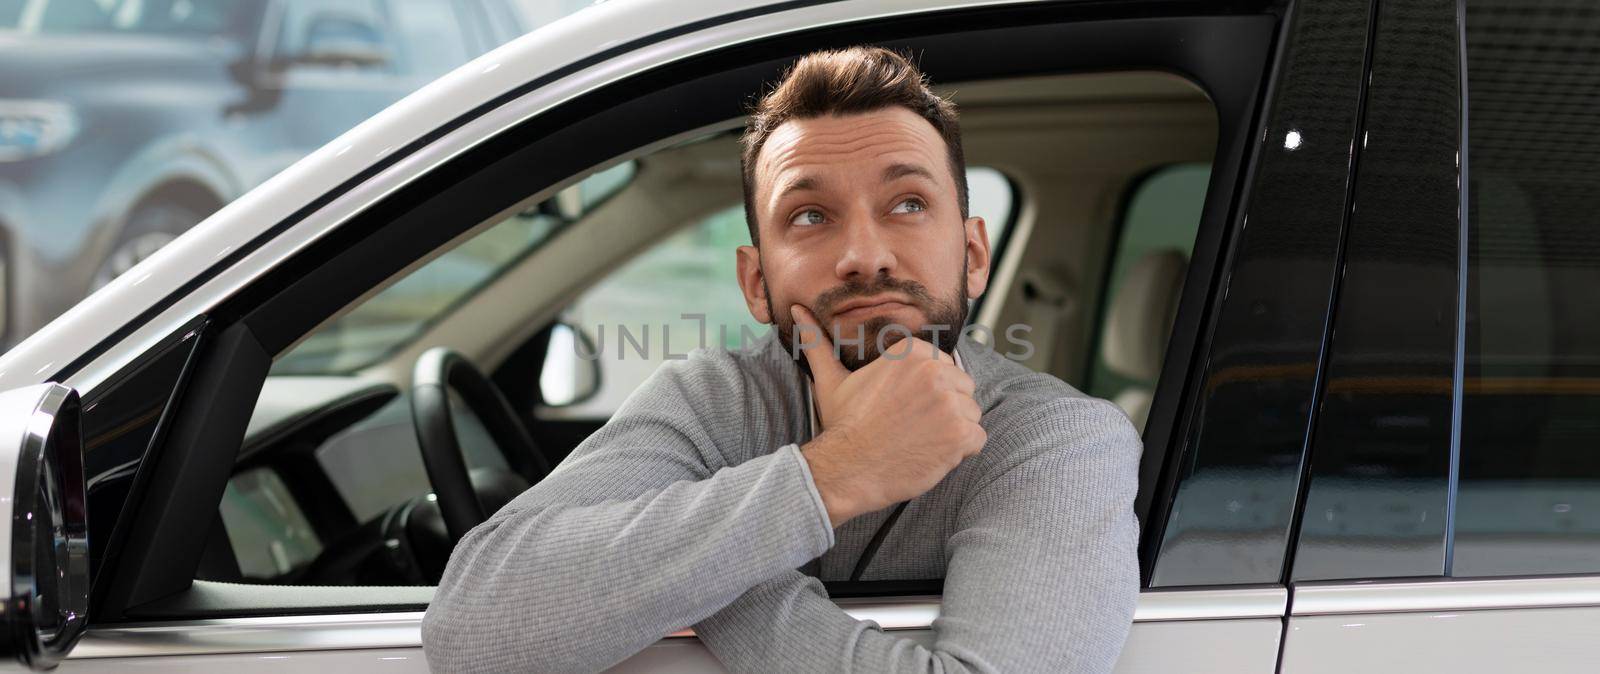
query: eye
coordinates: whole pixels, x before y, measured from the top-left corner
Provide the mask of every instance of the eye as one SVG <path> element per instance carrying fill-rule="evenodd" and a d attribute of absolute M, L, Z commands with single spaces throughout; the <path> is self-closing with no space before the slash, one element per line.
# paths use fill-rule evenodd
<path fill-rule="evenodd" d="M 900 201 L 890 213 L 914 213 L 926 211 L 926 205 L 920 198 L 912 197 Z"/>
<path fill-rule="evenodd" d="M 822 224 L 824 216 L 820 211 L 813 209 L 808 209 L 796 214 L 790 222 L 791 225 L 804 226 L 808 226 Z"/>

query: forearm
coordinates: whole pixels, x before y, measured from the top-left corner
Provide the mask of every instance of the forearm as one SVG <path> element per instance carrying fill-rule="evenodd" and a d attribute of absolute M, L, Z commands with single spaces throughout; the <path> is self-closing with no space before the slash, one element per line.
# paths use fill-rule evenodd
<path fill-rule="evenodd" d="M 797 451 L 791 446 L 696 481 L 682 480 L 636 497 L 568 507 L 536 487 L 459 542 L 422 627 L 431 665 L 443 671 L 504 671 L 511 670 L 594 671 L 618 662 L 670 632 L 706 618 L 756 584 L 822 554 L 832 543 L 831 530 Z"/>
<path fill-rule="evenodd" d="M 720 611 L 694 626 L 703 643 L 733 672 L 767 671 L 774 662 L 793 672 L 1110 672 L 1129 630 L 1137 594 L 1137 568 L 1131 543 L 1135 535 L 1132 514 L 1090 529 L 1077 542 L 1040 534 L 1037 547 L 1021 545 L 1031 532 L 998 535 L 994 530 L 968 530 L 958 536 L 968 540 L 952 565 L 932 639 L 912 639 L 906 633 L 884 632 L 874 623 L 853 618 L 828 598 L 820 581 L 793 570 L 759 584 Z"/>
<path fill-rule="evenodd" d="M 828 598 L 819 580 L 791 570 L 755 586 L 728 606 L 695 626 L 698 637 L 732 672 L 766 672 L 777 662 L 788 672 L 940 672 L 949 673 L 1002 671 L 977 652 L 935 643 L 932 648 L 909 636 L 884 631 L 874 622 L 855 619 Z"/>
<path fill-rule="evenodd" d="M 759 671 L 769 662 L 799 671 L 892 672 L 1110 672 L 1114 667 L 1130 628 L 1138 595 L 1137 522 L 1131 505 L 1137 488 L 1138 438 L 1122 416 L 1088 419 L 1072 436 L 1042 435 L 1034 441 L 1050 450 L 1022 454 L 1018 462 L 1006 462 L 962 501 L 955 531 L 946 542 L 948 561 L 940 612 L 931 641 L 915 640 L 852 618 L 828 599 L 819 581 L 793 571 L 757 586 L 695 628 L 710 649 L 733 671 Z"/>

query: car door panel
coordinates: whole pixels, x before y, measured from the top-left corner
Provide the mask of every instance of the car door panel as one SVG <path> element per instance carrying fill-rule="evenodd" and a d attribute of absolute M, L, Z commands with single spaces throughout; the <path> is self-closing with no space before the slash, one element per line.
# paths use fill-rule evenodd
<path fill-rule="evenodd" d="M 92 628 L 61 668 L 63 672 L 149 671 L 153 672 L 270 671 L 427 672 L 421 648 L 421 612 L 290 617 L 230 618 Z M 1251 587 L 1234 589 L 1148 590 L 1141 593 L 1124 653 L 1115 670 L 1119 674 L 1153 674 L 1177 671 L 1243 674 L 1272 672 L 1278 651 L 1286 593 L 1281 587 Z M 855 618 L 874 621 L 885 629 L 931 648 L 938 636 L 930 627 L 939 610 L 936 600 L 923 599 L 893 601 L 846 599 L 840 602 Z M 687 630 L 658 642 L 614 667 L 611 672 L 725 672 L 721 663 Z"/>
<path fill-rule="evenodd" d="M 1484 674 L 1515 671 L 1536 671 L 1546 674 L 1593 672 L 1595 667 L 1594 625 L 1600 624 L 1600 607 L 1474 611 L 1442 610 L 1397 614 L 1318 616 L 1295 616 L 1287 637 L 1283 672 L 1310 674 L 1359 672 L 1377 674 L 1446 671 L 1458 674 Z"/>
<path fill-rule="evenodd" d="M 1115 670 L 1119 674 L 1154 674 L 1172 672 L 1273 673 L 1278 654 L 1287 596 L 1285 588 L 1272 586 L 1250 587 L 1161 590 L 1147 589 L 1142 592 L 1129 635 Z"/>
<path fill-rule="evenodd" d="M 1600 576 L 1565 576 L 1561 577 L 1500 579 L 1447 579 L 1308 583 L 1296 588 L 1294 612 L 1286 638 L 1283 672 L 1364 672 L 1374 674 L 1394 672 L 1443 671 L 1467 674 L 1514 671 L 1562 672 L 1593 672 L 1596 664 L 1595 626 L 1600 623 Z"/>
<path fill-rule="evenodd" d="M 1275 671 L 1279 641 L 1283 631 L 1281 618 L 1135 622 L 1115 670 L 1116 674 L 1162 674 L 1181 671 L 1190 674 L 1267 674 Z"/>

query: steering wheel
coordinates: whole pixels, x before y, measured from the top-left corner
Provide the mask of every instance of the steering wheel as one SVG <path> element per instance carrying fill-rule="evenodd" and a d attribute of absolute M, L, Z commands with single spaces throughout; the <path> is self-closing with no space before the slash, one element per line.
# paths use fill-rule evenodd
<path fill-rule="evenodd" d="M 451 545 L 500 507 L 549 473 L 548 463 L 499 389 L 462 355 L 446 347 L 435 347 L 421 354 L 414 368 L 410 402 L 419 448 Z M 460 447 L 449 402 L 448 390 L 453 388 L 483 424 L 512 471 L 489 468 L 468 469 Z"/>

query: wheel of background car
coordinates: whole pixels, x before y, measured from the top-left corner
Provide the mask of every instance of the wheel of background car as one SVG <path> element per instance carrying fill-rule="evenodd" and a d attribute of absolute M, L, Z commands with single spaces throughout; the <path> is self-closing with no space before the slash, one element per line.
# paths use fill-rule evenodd
<path fill-rule="evenodd" d="M 526 429 L 500 391 L 462 355 L 444 347 L 437 347 L 422 353 L 414 368 L 411 401 L 414 424 L 424 464 L 452 543 L 460 538 L 521 490 L 543 478 L 550 469 Z M 449 402 L 448 390 L 455 390 L 464 402 L 478 417 L 515 474 L 497 476 L 495 489 L 475 488 L 474 483 L 484 484 L 483 469 L 469 470 L 461 450 Z"/>
<path fill-rule="evenodd" d="M 92 281 L 91 290 L 102 287 L 173 240 L 180 234 L 202 221 L 210 213 L 194 206 L 177 201 L 156 201 L 138 207 L 131 215 L 108 256 L 103 260 Z"/>

